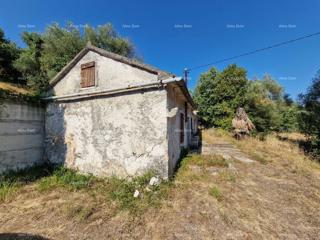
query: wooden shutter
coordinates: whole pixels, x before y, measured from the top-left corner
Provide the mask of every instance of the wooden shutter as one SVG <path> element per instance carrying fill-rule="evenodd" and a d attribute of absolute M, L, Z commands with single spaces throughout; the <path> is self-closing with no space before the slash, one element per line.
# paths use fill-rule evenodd
<path fill-rule="evenodd" d="M 184 143 L 184 114 L 182 113 L 180 113 L 180 143 Z"/>
<path fill-rule="evenodd" d="M 81 65 L 81 87 L 84 88 L 88 87 L 95 86 L 95 62 L 90 62 Z"/>

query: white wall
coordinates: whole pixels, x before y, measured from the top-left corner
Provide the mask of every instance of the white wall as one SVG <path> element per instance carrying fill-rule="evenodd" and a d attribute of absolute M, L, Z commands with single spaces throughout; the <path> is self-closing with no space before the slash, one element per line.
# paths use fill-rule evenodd
<path fill-rule="evenodd" d="M 54 86 L 54 95 L 59 96 L 74 93 L 85 92 L 89 92 L 108 89 L 113 89 L 118 88 L 125 87 L 139 83 L 155 82 L 159 79 L 157 75 L 131 66 L 100 55 L 94 52 L 90 51 L 70 70 L 70 72 Z M 80 84 L 81 64 L 87 63 L 95 60 L 96 74 L 96 86 L 88 88 L 80 88 Z"/>
<path fill-rule="evenodd" d="M 68 167 L 74 168 L 86 173 L 92 173 L 99 176 L 109 176 L 114 174 L 122 177 L 140 174 L 149 169 L 157 169 L 163 177 L 168 177 L 167 130 L 166 108 L 167 100 L 166 90 L 158 90 L 113 96 L 80 101 L 61 103 L 50 103 L 47 108 L 46 115 L 46 154 L 51 161 L 55 163 L 63 163 Z"/>

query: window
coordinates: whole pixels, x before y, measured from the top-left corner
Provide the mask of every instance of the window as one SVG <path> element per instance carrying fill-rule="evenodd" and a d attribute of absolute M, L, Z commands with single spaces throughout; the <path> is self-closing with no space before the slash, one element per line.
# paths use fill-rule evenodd
<path fill-rule="evenodd" d="M 180 143 L 184 143 L 184 114 L 182 113 L 180 113 Z"/>
<path fill-rule="evenodd" d="M 80 83 L 82 88 L 90 87 L 95 86 L 95 62 L 90 62 L 81 65 L 81 83 Z"/>

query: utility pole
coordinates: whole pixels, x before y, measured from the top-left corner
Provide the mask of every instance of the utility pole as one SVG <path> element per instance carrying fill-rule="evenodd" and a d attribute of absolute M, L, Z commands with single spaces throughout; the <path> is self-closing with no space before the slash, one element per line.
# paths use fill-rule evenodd
<path fill-rule="evenodd" d="M 184 80 L 187 87 L 188 87 L 188 76 L 189 70 L 186 68 L 184 68 Z"/>

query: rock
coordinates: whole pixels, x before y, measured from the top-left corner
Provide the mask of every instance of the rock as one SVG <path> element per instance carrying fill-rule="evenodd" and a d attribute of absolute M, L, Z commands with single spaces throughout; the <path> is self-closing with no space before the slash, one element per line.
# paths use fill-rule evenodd
<path fill-rule="evenodd" d="M 158 186 L 160 183 L 160 181 L 158 177 L 152 177 L 149 182 L 149 185 L 154 186 Z"/>
<path fill-rule="evenodd" d="M 139 196 L 140 192 L 137 190 L 136 189 L 133 196 L 136 198 Z"/>

